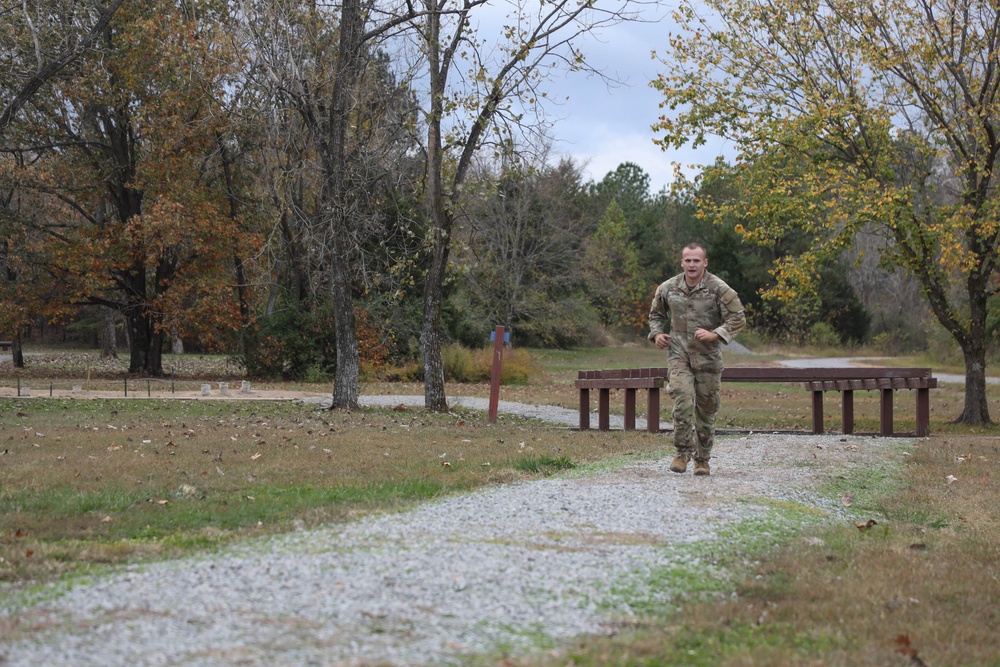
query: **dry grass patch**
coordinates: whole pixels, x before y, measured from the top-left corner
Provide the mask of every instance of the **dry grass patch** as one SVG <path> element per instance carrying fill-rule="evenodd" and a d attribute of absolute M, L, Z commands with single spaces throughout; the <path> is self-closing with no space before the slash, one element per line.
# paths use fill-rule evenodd
<path fill-rule="evenodd" d="M 996 666 L 1000 655 L 1000 521 L 1000 440 L 994 437 L 940 436 L 918 443 L 898 484 L 873 478 L 842 480 L 837 491 L 852 489 L 859 524 L 867 525 L 866 517 L 876 522 L 864 531 L 852 521 L 830 527 L 760 559 L 733 596 L 720 596 L 684 605 L 675 615 L 647 620 L 632 628 L 623 627 L 620 637 L 587 639 L 572 649 L 529 659 L 509 661 L 510 665 L 692 666 L 845 667 L 852 666 L 949 667 Z"/>
<path fill-rule="evenodd" d="M 235 539 L 352 519 L 370 512 L 395 511 L 414 502 L 461 490 L 547 475 L 563 467 L 583 465 L 605 458 L 660 452 L 666 440 L 644 433 L 575 433 L 504 415 L 492 426 L 481 413 L 432 414 L 415 408 L 333 412 L 298 403 L 272 402 L 89 399 L 0 399 L 0 581 L 43 579 L 95 563 L 112 563 L 147 556 L 173 556 L 192 549 L 211 548 Z"/>

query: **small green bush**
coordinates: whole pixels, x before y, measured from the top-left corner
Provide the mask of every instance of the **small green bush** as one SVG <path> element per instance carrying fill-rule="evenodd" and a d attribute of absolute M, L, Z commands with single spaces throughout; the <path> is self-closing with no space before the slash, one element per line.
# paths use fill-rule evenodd
<path fill-rule="evenodd" d="M 810 344 L 819 347 L 837 347 L 842 343 L 839 335 L 830 324 L 823 322 L 816 322 L 810 327 L 809 338 Z"/>

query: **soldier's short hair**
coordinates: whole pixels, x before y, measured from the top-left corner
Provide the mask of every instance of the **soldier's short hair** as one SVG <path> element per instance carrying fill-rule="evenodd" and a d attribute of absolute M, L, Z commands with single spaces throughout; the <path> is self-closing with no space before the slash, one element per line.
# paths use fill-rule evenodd
<path fill-rule="evenodd" d="M 700 249 L 707 258 L 707 251 L 704 245 L 700 243 L 696 242 L 691 242 L 684 247 L 683 250 L 698 250 Z"/>

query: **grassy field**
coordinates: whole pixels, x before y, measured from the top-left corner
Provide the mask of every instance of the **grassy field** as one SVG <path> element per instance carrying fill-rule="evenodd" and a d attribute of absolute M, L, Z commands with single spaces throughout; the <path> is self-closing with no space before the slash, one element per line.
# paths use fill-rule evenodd
<path fill-rule="evenodd" d="M 532 478 L 610 458 L 662 456 L 669 440 L 641 432 L 574 432 L 504 415 L 492 426 L 481 413 L 430 414 L 418 409 L 378 409 L 349 413 L 320 411 L 302 403 L 147 399 L 48 399 L 0 399 L 0 579 L 18 587 L 142 559 L 173 557 L 257 536 L 350 519 L 371 512 L 391 512 L 426 499 L 481 486 Z M 754 555 L 757 563 L 733 597 L 691 599 L 678 611 L 653 615 L 611 637 L 587 637 L 570 649 L 531 658 L 484 657 L 484 664 L 524 665 L 1000 665 L 1000 511 L 1000 428 L 948 424 L 961 409 L 962 386 L 947 384 L 931 394 L 931 438 L 918 442 L 899 480 L 845 479 L 835 493 L 855 493 L 880 523 L 868 531 L 840 525 Z M 639 346 L 568 352 L 533 351 L 538 370 L 529 384 L 502 388 L 503 400 L 577 407 L 573 380 L 578 369 L 662 365 L 662 356 L 650 347 Z M 809 393 L 795 387 L 726 384 L 719 426 L 755 430 L 809 428 Z M 37 356 L 25 376 L 35 383 L 95 376 L 93 356 L 60 351 Z M 190 381 L 238 378 L 223 358 L 178 359 Z M 859 430 L 878 430 L 877 393 L 857 392 L 855 410 Z M 896 401 L 898 431 L 913 429 L 913 404 L 902 391 Z M 367 382 L 361 393 L 422 393 L 420 386 Z M 489 395 L 486 385 L 449 385 L 449 395 Z M 782 356 L 778 353 L 726 360 L 731 365 L 760 365 Z M 1000 389 L 989 388 L 993 416 L 1000 414 Z M 827 427 L 839 429 L 838 407 L 831 400 Z M 893 364 L 934 366 L 921 360 L 894 359 Z M 10 382 L 9 366 L 0 366 L 1 382 Z"/>

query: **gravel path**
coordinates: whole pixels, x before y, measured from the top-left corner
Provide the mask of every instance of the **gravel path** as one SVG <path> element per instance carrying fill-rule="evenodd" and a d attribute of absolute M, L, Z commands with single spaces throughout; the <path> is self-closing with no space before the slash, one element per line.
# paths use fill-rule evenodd
<path fill-rule="evenodd" d="M 581 634 L 603 632 L 647 602 L 668 604 L 683 594 L 688 578 L 677 574 L 678 569 L 702 578 L 715 572 L 706 545 L 739 523 L 762 519 L 762 531 L 794 528 L 772 501 L 792 501 L 821 510 L 815 515 L 843 521 L 840 504 L 818 496 L 814 489 L 831 475 L 892 458 L 902 441 L 864 437 L 758 434 L 718 439 L 710 478 L 670 473 L 665 459 L 486 489 L 429 503 L 404 513 L 366 518 L 350 524 L 299 532 L 230 548 L 220 553 L 122 569 L 94 580 L 52 585 L 31 595 L 0 588 L 0 663 L 3 667 L 72 666 L 301 666 L 461 664 L 469 655 L 499 649 L 526 651 Z M 520 410 L 561 424 L 559 409 L 523 405 Z"/>

